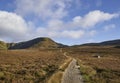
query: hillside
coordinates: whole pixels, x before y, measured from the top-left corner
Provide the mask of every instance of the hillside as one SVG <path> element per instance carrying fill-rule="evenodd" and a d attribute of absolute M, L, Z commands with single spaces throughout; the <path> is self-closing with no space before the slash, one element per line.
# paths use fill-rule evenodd
<path fill-rule="evenodd" d="M 55 48 L 68 47 L 67 45 L 64 45 L 56 42 L 49 38 L 45 37 L 41 37 L 39 38 L 38 38 L 27 41 L 16 43 L 6 43 L 2 41 L 0 41 L 0 49 L 29 49 L 27 48 L 32 49 L 47 48 Z M 70 47 L 74 47 L 89 46 L 111 46 L 116 48 L 120 48 L 120 39 L 115 40 L 107 41 L 106 41 L 98 43 L 88 43 L 80 45 L 74 45 Z"/>
<path fill-rule="evenodd" d="M 114 46 L 119 45 L 120 45 L 120 39 L 116 39 L 118 40 L 114 40 L 102 42 L 99 44 L 104 45 L 116 45 Z"/>
<path fill-rule="evenodd" d="M 120 39 L 115 40 L 105 41 L 104 42 L 96 43 L 88 43 L 80 45 L 76 45 L 73 47 L 86 46 L 116 46 L 114 47 L 119 46 L 120 46 Z"/>
<path fill-rule="evenodd" d="M 1 41 L 0 42 L 0 50 L 5 49 L 7 49 L 7 44 L 5 42 Z"/>
<path fill-rule="evenodd" d="M 65 47 L 65 45 L 57 43 L 51 39 L 50 38 L 42 37 L 40 38 L 38 38 L 31 40 L 23 42 L 17 43 L 9 47 L 9 49 L 25 49 L 30 48 L 34 49 L 45 48 L 54 48 Z"/>

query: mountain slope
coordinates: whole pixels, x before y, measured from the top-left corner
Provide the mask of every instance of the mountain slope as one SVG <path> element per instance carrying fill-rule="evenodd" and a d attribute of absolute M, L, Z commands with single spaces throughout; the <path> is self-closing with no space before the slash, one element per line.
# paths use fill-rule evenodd
<path fill-rule="evenodd" d="M 1 41 L 0 42 L 0 50 L 7 49 L 7 44 L 5 42 Z"/>
<path fill-rule="evenodd" d="M 114 40 L 102 42 L 99 44 L 104 45 L 120 45 L 120 39 L 116 39 L 118 40 Z"/>
<path fill-rule="evenodd" d="M 64 44 L 57 43 L 51 39 L 46 37 L 40 37 L 42 38 L 38 38 L 31 40 L 23 42 L 15 43 L 6 43 L 2 41 L 0 41 L 0 50 L 3 49 L 32 49 L 47 48 L 56 48 L 65 47 L 69 47 L 66 45 L 62 45 Z M 116 48 L 120 48 L 120 39 L 116 39 L 118 40 L 104 41 L 106 42 L 96 43 L 88 43 L 80 45 L 75 45 L 70 47 L 74 47 L 87 46 L 111 46 Z"/>
<path fill-rule="evenodd" d="M 75 45 L 75 47 L 80 46 L 120 46 L 120 39 L 118 39 L 116 40 L 104 41 L 105 42 L 95 43 L 88 43 L 80 45 Z"/>
<path fill-rule="evenodd" d="M 43 37 L 41 38 L 37 38 L 29 41 L 17 43 L 14 45 L 9 47 L 11 48 L 8 49 L 24 49 L 31 48 L 35 49 L 44 48 L 55 48 L 64 47 L 66 46 L 55 42 L 51 39 L 49 38 Z"/>

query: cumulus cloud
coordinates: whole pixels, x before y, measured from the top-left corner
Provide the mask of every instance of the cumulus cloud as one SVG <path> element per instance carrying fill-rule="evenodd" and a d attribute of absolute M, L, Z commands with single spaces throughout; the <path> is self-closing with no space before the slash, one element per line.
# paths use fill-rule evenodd
<path fill-rule="evenodd" d="M 76 8 L 80 8 L 81 4 L 81 0 L 15 0 L 16 7 L 15 12 L 20 15 L 25 17 L 29 15 L 31 15 L 37 17 L 41 20 L 56 19 L 61 19 L 65 17 L 65 16 L 69 16 L 69 12 L 72 8 L 72 7 Z"/>
<path fill-rule="evenodd" d="M 99 10 L 91 11 L 87 14 L 83 16 L 76 16 L 72 18 L 71 19 L 73 20 L 66 21 L 62 20 L 65 19 L 63 18 L 69 15 L 69 12 L 71 8 L 73 5 L 79 8 L 81 7 L 81 1 L 79 0 L 15 0 L 16 2 L 16 7 L 15 12 L 20 15 L 24 17 L 31 15 L 32 16 L 36 16 L 34 17 L 41 21 L 42 19 L 45 23 L 45 26 L 42 26 L 40 25 L 36 27 L 34 25 L 36 25 L 37 24 L 33 23 L 34 28 L 35 27 L 33 31 L 31 33 L 32 36 L 35 37 L 44 36 L 58 38 L 58 37 L 67 38 L 73 38 L 75 39 L 83 37 L 85 34 L 85 33 L 91 36 L 93 36 L 95 35 L 97 31 L 93 30 L 90 30 L 88 33 L 88 29 L 92 29 L 90 28 L 93 27 L 97 24 L 102 22 L 111 20 L 112 19 L 117 17 L 119 15 L 115 13 L 112 14 L 103 12 Z M 102 2 L 98 0 L 97 1 L 96 5 L 99 6 L 103 3 Z M 32 26 L 27 23 L 26 22 L 27 26 L 31 27 Z"/>
<path fill-rule="evenodd" d="M 75 39 L 78 39 L 82 37 L 84 37 L 82 36 L 86 33 L 85 32 L 81 30 L 73 31 L 75 30 L 71 31 L 64 31 L 60 34 L 64 37 Z"/>
<path fill-rule="evenodd" d="M 71 20 L 66 22 L 62 20 L 57 18 L 53 18 L 49 19 L 46 23 L 48 25 L 44 26 L 40 26 L 40 24 L 37 28 L 33 22 L 27 22 L 19 15 L 14 13 L 2 11 L 0 11 L 0 39 L 5 40 L 17 41 L 28 40 L 30 38 L 44 36 L 44 37 L 59 38 L 80 39 L 79 38 L 85 37 L 86 35 L 93 36 L 98 32 L 92 28 L 92 31 L 90 27 L 94 27 L 97 24 L 101 22 L 107 21 L 117 17 L 119 15 L 117 14 L 113 14 L 107 13 L 97 10 L 94 11 L 92 11 L 82 17 L 80 16 L 76 16 Z M 114 27 L 114 25 L 110 25 L 113 27 Z M 108 29 L 107 27 L 106 29 Z"/>
<path fill-rule="evenodd" d="M 27 35 L 26 33 L 28 33 L 28 31 L 27 24 L 25 20 L 19 16 L 17 14 L 4 11 L 0 11 L 0 38 L 3 39 L 1 38 L 6 39 L 12 39 L 14 40 L 12 41 L 17 40 L 25 39 Z"/>
<path fill-rule="evenodd" d="M 59 30 L 63 29 L 64 26 L 65 28 L 65 25 L 63 21 L 61 20 L 55 19 L 53 19 L 49 21 L 47 25 L 49 29 L 54 30 Z"/>
<path fill-rule="evenodd" d="M 78 27 L 87 28 L 92 27 L 101 22 L 107 21 L 113 19 L 111 18 L 115 18 L 119 16 L 118 14 L 113 14 L 107 13 L 97 10 L 93 11 L 92 11 L 87 14 L 83 17 L 79 16 L 74 17 L 73 20 L 74 25 Z"/>
<path fill-rule="evenodd" d="M 42 28 L 38 28 L 36 34 L 39 35 L 53 38 L 65 38 L 74 39 L 78 39 L 84 36 L 85 35 L 85 31 L 83 30 L 66 30 L 60 31 L 52 30 L 52 31 L 48 29 Z"/>
<path fill-rule="evenodd" d="M 65 9 L 71 5 L 69 4 L 73 1 L 71 0 L 16 0 L 16 7 L 17 7 L 15 11 L 16 12 L 21 15 L 24 16 L 31 14 L 32 14 L 39 17 L 43 19 L 54 18 L 58 18 L 58 19 L 62 18 L 67 15 L 68 11 Z"/>
<path fill-rule="evenodd" d="M 80 16 L 76 16 L 71 20 L 67 22 L 65 22 L 62 20 L 57 19 L 53 19 L 49 20 L 47 25 L 49 25 L 46 27 L 52 30 L 61 30 L 59 31 L 63 30 L 67 30 L 65 29 L 69 30 L 80 29 L 85 29 L 83 30 L 88 29 L 92 29 L 90 28 L 95 26 L 95 25 L 105 21 L 108 21 L 119 16 L 119 14 L 115 13 L 112 14 L 103 12 L 98 10 L 94 10 L 96 11 L 92 11 L 82 17 Z"/>
<path fill-rule="evenodd" d="M 15 41 L 20 41 L 27 40 L 32 38 L 41 37 L 45 37 L 67 39 L 76 39 L 76 40 L 80 38 L 90 38 L 96 35 L 98 32 L 96 28 L 93 28 L 98 24 L 104 22 L 109 21 L 112 19 L 116 18 L 120 15 L 119 11 L 118 13 L 108 13 L 98 10 L 91 11 L 84 15 L 80 16 L 81 15 L 75 15 L 79 13 L 82 10 L 78 11 L 83 5 L 81 1 L 82 0 L 14 0 L 16 6 L 14 12 L 0 11 L 0 40 L 7 40 L 17 42 Z M 116 27 L 114 24 L 111 24 L 104 27 L 105 32 L 106 31 L 110 30 Z M 97 4 L 94 4 L 98 7 L 102 5 L 102 1 L 100 0 L 96 0 L 95 3 Z M 71 15 L 71 11 L 72 13 L 76 12 L 78 13 L 74 14 Z M 89 5 L 88 3 L 88 5 L 87 8 Z"/>

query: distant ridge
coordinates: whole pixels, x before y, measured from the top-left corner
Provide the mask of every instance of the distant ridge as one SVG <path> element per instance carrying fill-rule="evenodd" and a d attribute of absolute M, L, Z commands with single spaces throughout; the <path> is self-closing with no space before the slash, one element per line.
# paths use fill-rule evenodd
<path fill-rule="evenodd" d="M 3 49 L 1 50 L 10 49 L 33 49 L 48 48 L 58 48 L 69 47 L 66 45 L 64 45 L 56 42 L 49 38 L 45 37 L 39 37 L 41 38 L 37 38 L 27 41 L 16 43 L 5 43 L 4 41 L 0 41 L 0 50 Z M 116 39 L 118 40 L 103 41 L 105 42 L 97 43 L 88 43 L 80 45 L 74 45 L 70 47 L 74 47 L 89 46 L 111 46 L 116 48 L 120 48 L 120 39 Z"/>
<path fill-rule="evenodd" d="M 115 46 L 119 47 L 120 45 L 120 39 L 118 39 L 116 40 L 104 41 L 105 42 L 95 43 L 88 43 L 80 45 L 74 45 L 75 47 L 80 46 Z"/>

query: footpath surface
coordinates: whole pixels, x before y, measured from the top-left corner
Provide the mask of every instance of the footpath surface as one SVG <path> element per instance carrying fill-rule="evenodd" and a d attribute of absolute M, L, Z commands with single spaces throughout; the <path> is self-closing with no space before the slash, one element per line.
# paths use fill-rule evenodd
<path fill-rule="evenodd" d="M 66 69 L 64 73 L 62 78 L 62 82 L 60 83 L 83 83 L 82 76 L 80 74 L 80 70 L 78 68 L 80 67 L 77 66 L 77 62 L 74 58 L 70 63 L 68 67 Z"/>

